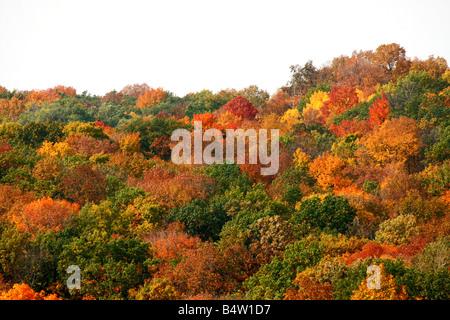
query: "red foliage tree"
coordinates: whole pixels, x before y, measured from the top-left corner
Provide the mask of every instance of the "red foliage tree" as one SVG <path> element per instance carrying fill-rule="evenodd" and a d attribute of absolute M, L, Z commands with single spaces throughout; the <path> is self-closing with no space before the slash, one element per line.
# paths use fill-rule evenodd
<path fill-rule="evenodd" d="M 105 191 L 107 187 L 107 181 L 105 176 L 100 172 L 92 168 L 88 163 L 84 165 L 81 165 L 68 169 L 64 174 L 59 185 L 62 192 L 65 198 L 82 205 L 89 201 L 98 202 L 105 199 L 106 197 Z"/>
<path fill-rule="evenodd" d="M 234 98 L 222 107 L 223 112 L 230 112 L 235 115 L 242 118 L 243 119 L 253 120 L 258 112 L 258 110 L 245 98 L 241 96 L 237 96 L 239 97 Z"/>
<path fill-rule="evenodd" d="M 329 99 L 323 103 L 321 109 L 321 114 L 318 118 L 318 120 L 321 124 L 326 125 L 330 124 L 332 119 L 336 116 L 342 113 L 346 110 L 351 109 L 359 103 L 359 99 L 355 88 L 351 87 L 338 86 L 334 86 L 328 95 Z"/>
<path fill-rule="evenodd" d="M 0 155 L 4 153 L 12 150 L 12 146 L 5 140 L 1 138 L 0 139 Z"/>
<path fill-rule="evenodd" d="M 69 145 L 75 154 L 86 154 L 90 157 L 95 154 L 103 153 L 106 154 L 111 154 L 115 152 L 118 148 L 118 144 L 113 141 L 105 139 L 96 139 L 92 137 L 76 133 L 71 135 L 65 140 Z"/>
<path fill-rule="evenodd" d="M 378 126 L 382 124 L 387 118 L 390 111 L 390 106 L 389 102 L 385 93 L 383 93 L 381 98 L 378 99 L 373 102 L 371 107 L 369 108 L 369 112 L 370 118 L 369 116 L 368 122 L 373 126 Z"/>
<path fill-rule="evenodd" d="M 351 120 L 343 120 L 341 124 L 337 125 L 333 124 L 331 124 L 329 128 L 331 132 L 335 134 L 338 137 L 344 137 L 348 135 L 349 134 L 355 134 L 360 136 L 365 134 L 366 133 L 370 130 L 370 125 L 367 121 L 363 120 L 359 121 L 358 119 L 353 119 Z"/>

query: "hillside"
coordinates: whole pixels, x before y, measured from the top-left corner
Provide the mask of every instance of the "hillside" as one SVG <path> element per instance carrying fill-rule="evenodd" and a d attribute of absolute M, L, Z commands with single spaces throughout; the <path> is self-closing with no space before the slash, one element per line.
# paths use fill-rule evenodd
<path fill-rule="evenodd" d="M 450 72 L 445 58 L 432 56 L 425 60 L 408 57 L 404 48 L 394 42 L 369 51 L 354 51 L 352 55 L 336 57 L 327 65 L 316 67 L 312 61 L 291 67 L 291 76 L 273 96 L 256 86 L 213 92 L 207 89 L 180 97 L 165 88 L 136 83 L 98 97 L 63 84 L 44 90 L 19 91 L 0 86 L 0 299 L 274 299 L 279 300 L 450 299 Z M 252 130 L 279 129 L 279 165 L 276 174 L 265 175 L 260 172 L 268 163 L 250 163 L 247 149 L 244 163 L 177 164 L 172 161 L 172 150 L 177 143 L 170 138 L 176 129 L 185 129 L 194 134 L 193 121 L 202 121 L 202 130 L 215 129 L 225 138 L 227 130 Z M 366 285 L 368 266 L 379 267 L 381 288 L 371 289 Z M 79 266 L 82 287 L 69 289 L 67 267 Z M 201 147 L 206 148 L 210 142 L 204 140 Z"/>

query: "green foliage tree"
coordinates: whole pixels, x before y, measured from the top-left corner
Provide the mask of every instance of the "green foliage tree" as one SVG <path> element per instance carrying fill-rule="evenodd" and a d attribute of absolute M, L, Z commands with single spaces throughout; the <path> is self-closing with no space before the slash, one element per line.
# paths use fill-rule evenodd
<path fill-rule="evenodd" d="M 245 296 L 250 299 L 280 299 L 284 296 L 286 289 L 292 287 L 292 282 L 297 274 L 309 267 L 315 266 L 322 258 L 323 244 L 314 241 L 309 243 L 305 240 L 301 240 L 287 246 L 282 259 L 276 255 L 269 264 L 263 265 L 259 271 L 247 279 L 244 283 L 244 287 L 247 291 Z"/>
<path fill-rule="evenodd" d="M 303 224 L 310 228 L 317 228 L 326 232 L 332 232 L 345 233 L 348 229 L 350 223 L 352 222 L 356 215 L 356 209 L 349 204 L 348 200 L 341 196 L 326 195 L 323 200 L 316 196 L 302 201 L 298 210 L 293 217 L 293 223 L 299 225 Z"/>
<path fill-rule="evenodd" d="M 95 108 L 89 108 L 75 99 L 74 97 L 68 97 L 66 98 L 60 99 L 52 103 L 44 103 L 39 106 L 31 108 L 20 116 L 19 122 L 23 124 L 34 121 L 43 122 L 50 120 L 66 123 L 78 121 L 87 122 L 95 121 L 93 113 Z"/>
<path fill-rule="evenodd" d="M 196 235 L 205 240 L 217 240 L 217 236 L 225 223 L 231 218 L 228 216 L 224 207 L 225 203 L 225 199 L 218 197 L 214 197 L 208 202 L 203 199 L 195 199 L 188 204 L 171 210 L 166 218 L 170 222 L 174 222 L 179 221 L 185 224 L 187 232 L 192 235 Z"/>

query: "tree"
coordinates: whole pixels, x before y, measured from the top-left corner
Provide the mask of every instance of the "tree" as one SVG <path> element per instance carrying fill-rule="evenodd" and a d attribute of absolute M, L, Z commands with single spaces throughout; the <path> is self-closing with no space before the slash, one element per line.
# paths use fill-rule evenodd
<path fill-rule="evenodd" d="M 170 147 L 167 143 L 162 145 L 154 142 L 158 138 L 162 138 L 167 140 L 172 134 L 174 130 L 181 128 L 189 128 L 190 126 L 173 118 L 166 118 L 155 117 L 150 120 L 144 120 L 143 118 L 139 117 L 120 128 L 120 131 L 127 134 L 130 133 L 135 133 L 139 132 L 140 146 L 141 151 L 145 156 L 150 157 L 157 156 L 163 154 L 170 152 Z"/>
<path fill-rule="evenodd" d="M 22 191 L 21 189 L 13 187 L 14 186 L 0 184 L 0 220 L 8 219 L 13 216 L 21 214 L 26 205 L 36 200 L 33 192 Z"/>
<path fill-rule="evenodd" d="M 24 283 L 15 283 L 10 290 L 6 291 L 0 292 L 0 300 L 61 300 L 56 294 L 52 294 L 46 295 L 44 291 L 39 292 L 35 292 L 31 287 Z"/>
<path fill-rule="evenodd" d="M 212 242 L 206 242 L 199 245 L 197 248 L 189 250 L 178 263 L 174 264 L 174 268 L 167 264 L 161 271 L 160 276 L 169 279 L 179 293 L 183 293 L 187 297 L 198 294 L 216 294 L 220 292 L 224 285 L 221 273 L 218 269 L 220 265 L 219 253 Z"/>
<path fill-rule="evenodd" d="M 323 125 L 327 125 L 331 124 L 333 119 L 338 115 L 354 107 L 359 103 L 359 99 L 355 89 L 351 87 L 333 86 L 331 90 L 328 94 L 328 100 L 324 101 L 320 109 L 321 114 L 318 118 L 318 121 Z"/>
<path fill-rule="evenodd" d="M 398 78 L 395 83 L 391 82 L 382 88 L 388 97 L 391 105 L 391 110 L 392 116 L 397 117 L 405 116 L 417 120 L 424 118 L 430 120 L 434 118 L 445 120 L 448 116 L 448 101 L 448 96 L 445 89 L 449 86 L 449 82 L 443 77 L 434 78 L 428 72 L 411 72 L 408 74 Z M 447 105 L 445 102 L 447 98 Z"/>
<path fill-rule="evenodd" d="M 67 142 L 58 142 L 54 143 L 46 141 L 45 140 L 41 147 L 37 151 L 38 154 L 47 157 L 61 158 L 65 156 L 69 156 L 73 154 L 73 150 L 72 149 Z"/>
<path fill-rule="evenodd" d="M 73 133 L 63 142 L 66 143 L 74 154 L 84 154 L 90 157 L 96 154 L 112 154 L 118 149 L 117 142 L 107 139 L 95 139 L 94 137 L 77 133 Z"/>
<path fill-rule="evenodd" d="M 297 275 L 293 282 L 296 288 L 288 288 L 284 297 L 283 300 L 333 300 L 332 291 L 333 287 L 330 283 L 326 282 L 320 282 L 313 277 L 314 276 L 309 275 L 307 271 L 303 271 Z"/>
<path fill-rule="evenodd" d="M 118 142 L 120 150 L 128 154 L 133 154 L 140 151 L 140 132 L 136 132 L 134 133 L 129 133 L 119 138 Z"/>
<path fill-rule="evenodd" d="M 54 143 L 59 142 L 63 139 L 64 135 L 63 128 L 64 130 L 64 124 L 54 121 L 49 121 L 43 122 L 33 121 L 24 125 L 16 130 L 14 139 L 34 148 L 38 148 L 45 141 Z"/>
<path fill-rule="evenodd" d="M 45 197 L 28 204 L 20 214 L 14 214 L 11 221 L 15 222 L 19 230 L 35 235 L 40 231 L 45 232 L 50 230 L 54 232 L 58 232 L 64 229 L 76 215 L 81 207 L 77 204 L 72 204 L 65 200 L 53 200 L 53 199 Z"/>
<path fill-rule="evenodd" d="M 389 102 L 385 93 L 383 93 L 381 98 L 377 99 L 373 102 L 371 107 L 369 108 L 369 112 L 370 118 L 369 116 L 368 122 L 373 126 L 378 126 L 382 124 L 387 118 L 389 114 L 390 110 L 390 106 Z"/>
<path fill-rule="evenodd" d="M 171 209 L 166 219 L 170 222 L 174 222 L 179 221 L 185 224 L 187 232 L 192 235 L 196 235 L 205 240 L 217 240 L 217 237 L 222 227 L 230 218 L 226 213 L 223 199 L 217 198 L 218 197 L 211 199 L 209 203 L 202 199 L 195 199 L 190 203 L 180 207 Z"/>
<path fill-rule="evenodd" d="M 177 300 L 181 298 L 181 296 L 173 285 L 171 285 L 168 279 L 163 279 L 157 278 L 145 282 L 145 284 L 141 286 L 137 289 L 132 289 L 130 292 L 130 299 L 137 300 Z"/>
<path fill-rule="evenodd" d="M 418 136 L 418 128 L 416 122 L 412 119 L 402 117 L 400 118 L 394 118 L 387 120 L 376 130 L 370 135 L 361 140 L 367 151 L 377 162 L 383 165 L 389 162 L 395 161 L 398 162 L 405 162 L 412 157 L 416 156 L 420 150 L 421 143 Z"/>
<path fill-rule="evenodd" d="M 63 122 L 65 123 L 79 121 L 87 122 L 96 120 L 94 117 L 94 113 L 97 108 L 92 108 L 82 103 L 74 97 L 64 97 L 66 98 L 59 99 L 52 102 L 44 102 L 37 107 L 31 107 L 27 109 L 27 111 L 20 116 L 19 122 L 23 124 L 34 121 L 46 122 L 47 120 Z"/>
<path fill-rule="evenodd" d="M 318 90 L 313 93 L 309 98 L 309 103 L 306 103 L 306 105 L 304 109 L 303 107 L 302 114 L 303 122 L 307 125 L 309 125 L 317 121 L 318 118 L 321 114 L 321 106 L 322 108 L 324 102 L 328 100 L 329 100 L 328 93 L 323 91 Z"/>
<path fill-rule="evenodd" d="M 239 97 L 234 98 L 222 107 L 223 112 L 230 112 L 235 115 L 242 118 L 243 119 L 253 120 L 258 112 L 258 110 L 245 98 L 241 96 L 237 96 Z"/>
<path fill-rule="evenodd" d="M 127 85 L 119 92 L 123 95 L 127 95 L 132 97 L 137 98 L 141 95 L 143 95 L 146 91 L 151 89 L 148 84 L 144 83 L 143 84 L 139 84 Z"/>
<path fill-rule="evenodd" d="M 386 82 L 390 81 L 391 79 L 396 80 L 400 76 L 408 73 L 411 63 L 406 56 L 406 50 L 397 43 L 392 43 L 390 44 L 384 44 L 379 46 L 374 53 L 373 58 L 374 62 L 382 67 L 386 76 L 388 80 Z"/>
<path fill-rule="evenodd" d="M 413 215 L 400 215 L 393 219 L 387 220 L 381 223 L 378 230 L 375 235 L 375 239 L 377 242 L 390 244 L 397 245 L 403 245 L 409 242 L 410 238 L 418 234 L 418 229 L 416 219 Z"/>
<path fill-rule="evenodd" d="M 421 60 L 416 58 L 411 62 L 411 66 L 410 70 L 412 71 L 419 72 L 424 71 L 431 75 L 431 76 L 435 78 L 440 77 L 448 70 L 448 66 L 447 62 L 445 58 L 439 56 L 435 58 L 433 54 L 425 60 Z"/>
<path fill-rule="evenodd" d="M 402 285 L 399 289 L 397 285 L 396 285 L 394 277 L 390 274 L 386 273 L 383 263 L 379 266 L 380 270 L 380 279 L 381 289 L 372 289 L 368 288 L 367 282 L 369 276 L 363 280 L 357 290 L 353 292 L 353 294 L 350 299 L 353 300 L 408 300 L 408 295 L 406 292 L 406 287 Z"/>
<path fill-rule="evenodd" d="M 200 121 L 202 126 L 202 130 L 206 130 L 211 128 L 215 128 L 221 130 L 222 130 L 222 126 L 218 124 L 217 123 L 217 119 L 218 120 L 216 115 L 208 112 L 201 114 L 194 114 L 193 117 L 192 124 L 197 121 Z"/>
<path fill-rule="evenodd" d="M 373 62 L 374 54 L 371 50 L 367 51 L 354 51 L 350 57 L 346 56 L 342 56 L 333 59 L 331 67 L 334 77 L 335 84 L 344 86 L 359 88 L 364 95 L 368 95 L 374 92 L 378 83 L 383 82 L 383 70 L 381 66 Z"/>
<path fill-rule="evenodd" d="M 23 113 L 24 113 L 26 109 L 25 106 L 25 102 L 14 95 L 11 99 L 0 99 L 0 117 L 5 117 L 14 121 L 18 120 L 19 116 Z"/>
<path fill-rule="evenodd" d="M 142 109 L 146 108 L 150 108 L 159 103 L 166 98 L 167 95 L 165 91 L 161 88 L 154 89 L 153 88 L 146 90 L 144 94 L 139 95 L 137 103 L 134 108 L 138 108 Z"/>
<path fill-rule="evenodd" d="M 274 256 L 282 257 L 285 247 L 294 241 L 292 225 L 289 222 L 285 221 L 278 216 L 267 216 L 259 219 L 252 227 L 253 231 L 253 237 L 252 242 L 250 245 L 250 250 L 253 255 L 255 255 L 257 261 L 261 264 L 271 263 L 270 262 Z"/>
<path fill-rule="evenodd" d="M 102 103 L 109 102 L 115 103 L 116 104 L 120 104 L 122 101 L 123 97 L 123 93 L 117 92 L 114 90 L 107 93 L 102 97 L 100 99 Z"/>
<path fill-rule="evenodd" d="M 250 86 L 238 92 L 237 94 L 245 98 L 253 105 L 257 108 L 259 109 L 264 108 L 265 104 L 269 100 L 270 96 L 266 90 L 259 89 L 258 86 L 254 85 L 250 85 Z"/>
<path fill-rule="evenodd" d="M 317 180 L 317 184 L 325 191 L 333 187 L 338 188 L 347 186 L 352 182 L 349 178 L 345 176 L 344 171 L 346 164 L 342 159 L 329 153 L 330 152 L 325 152 L 310 163 L 309 168 L 312 176 Z"/>
<path fill-rule="evenodd" d="M 310 88 L 315 87 L 318 83 L 325 82 L 329 82 L 329 72 L 326 67 L 319 69 L 314 66 L 312 61 L 310 60 L 305 63 L 305 66 L 297 65 L 290 65 L 291 78 L 287 84 L 285 90 L 289 92 L 290 95 L 301 95 L 306 93 Z"/>
<path fill-rule="evenodd" d="M 213 179 L 200 174 L 195 175 L 188 172 L 179 174 L 177 175 L 169 171 L 155 166 L 144 173 L 141 179 L 130 178 L 128 181 L 128 185 L 132 187 L 139 187 L 153 196 L 161 203 L 163 203 L 165 207 L 170 208 L 178 207 L 186 204 L 196 198 L 208 198 L 210 194 L 214 192 L 215 186 Z"/>
<path fill-rule="evenodd" d="M 305 240 L 301 240 L 293 243 L 287 246 L 282 259 L 276 255 L 269 264 L 262 265 L 259 271 L 244 281 L 244 286 L 247 290 L 246 297 L 250 299 L 280 299 L 284 297 L 287 288 L 292 287 L 292 282 L 297 274 L 305 270 L 306 268 L 315 266 L 322 258 L 323 246 L 321 243 L 313 241 L 309 243 Z"/>
<path fill-rule="evenodd" d="M 305 199 L 300 204 L 298 210 L 294 215 L 292 219 L 292 223 L 305 225 L 311 228 L 318 228 L 323 231 L 343 233 L 343 234 L 347 231 L 350 224 L 356 216 L 356 209 L 349 204 L 348 200 L 341 196 L 326 195 L 322 200 L 317 196 Z"/>
<path fill-rule="evenodd" d="M 75 122 L 71 122 L 64 126 L 64 133 L 66 136 L 70 136 L 71 134 L 75 134 L 84 135 L 97 139 L 108 139 L 108 135 L 104 132 L 104 130 L 102 126 L 98 126 L 95 122 L 87 123 L 86 123 L 78 121 Z"/>
<path fill-rule="evenodd" d="M 59 187 L 62 192 L 65 199 L 75 202 L 82 205 L 89 201 L 98 202 L 105 199 L 107 195 L 105 192 L 107 185 L 106 177 L 100 172 L 94 169 L 88 164 L 80 165 L 67 169 L 64 173 L 59 184 Z"/>
<path fill-rule="evenodd" d="M 63 282 L 67 279 L 66 271 L 69 265 L 78 265 L 82 271 L 82 285 L 78 295 L 94 297 L 94 299 L 104 300 L 109 299 L 114 300 L 121 299 L 127 299 L 129 296 L 129 290 L 144 284 L 144 280 L 150 276 L 149 270 L 149 266 L 152 255 L 150 251 L 150 245 L 137 238 L 132 237 L 128 238 L 110 235 L 103 231 L 98 230 L 94 230 L 90 232 L 85 232 L 77 236 L 71 237 L 63 247 L 58 260 L 57 267 L 58 275 Z M 62 294 L 67 297 L 78 293 L 70 292 L 65 286 L 62 290 Z"/>

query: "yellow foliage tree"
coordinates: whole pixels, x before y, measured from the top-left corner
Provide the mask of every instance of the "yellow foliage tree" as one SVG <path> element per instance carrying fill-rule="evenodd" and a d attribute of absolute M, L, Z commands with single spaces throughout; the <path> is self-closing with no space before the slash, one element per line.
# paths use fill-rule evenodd
<path fill-rule="evenodd" d="M 309 165 L 311 161 L 311 156 L 310 156 L 304 152 L 299 148 L 295 151 L 294 156 L 294 165 L 300 168 L 308 168 Z"/>
<path fill-rule="evenodd" d="M 408 296 L 406 292 L 406 287 L 402 286 L 398 288 L 392 275 L 385 272 L 383 264 L 379 265 L 380 271 L 380 289 L 370 289 L 367 284 L 368 280 L 371 275 L 369 275 L 362 281 L 357 290 L 353 291 L 353 295 L 351 296 L 351 300 L 407 300 Z"/>
<path fill-rule="evenodd" d="M 310 98 L 310 102 L 306 104 L 306 107 L 304 108 L 302 113 L 303 121 L 306 124 L 310 124 L 315 121 L 320 114 L 320 110 L 323 105 L 324 102 L 329 100 L 328 94 L 326 92 L 320 91 L 316 91 Z"/>
<path fill-rule="evenodd" d="M 285 123 L 288 128 L 292 128 L 295 125 L 300 123 L 301 121 L 301 116 L 298 110 L 299 109 L 290 109 L 286 111 L 282 117 L 281 120 L 282 123 Z"/>
<path fill-rule="evenodd" d="M 47 157 L 61 158 L 67 155 L 70 155 L 74 153 L 68 143 L 64 142 L 57 142 L 53 143 L 53 142 L 44 141 L 43 145 L 37 151 L 38 154 L 43 155 Z"/>
<path fill-rule="evenodd" d="M 128 154 L 134 154 L 135 152 L 139 152 L 140 148 L 140 134 L 141 133 L 137 132 L 135 133 L 131 133 L 124 136 L 119 139 L 119 149 Z"/>
<path fill-rule="evenodd" d="M 365 137 L 362 142 L 368 152 L 379 164 L 383 165 L 390 162 L 405 162 L 409 158 L 418 154 L 420 150 L 421 143 L 420 143 L 418 126 L 414 120 L 406 117 L 402 117 L 400 118 L 394 118 L 387 120 L 372 134 Z"/>

